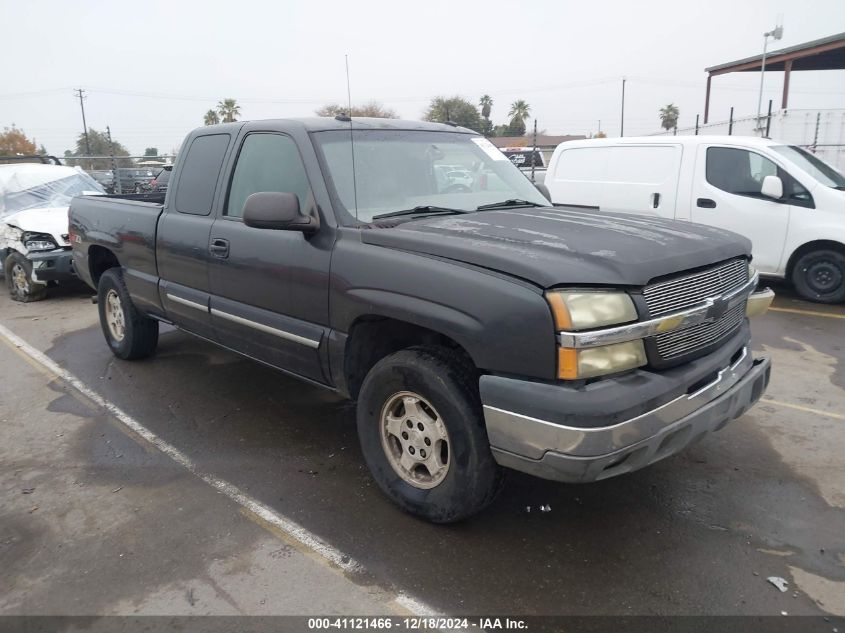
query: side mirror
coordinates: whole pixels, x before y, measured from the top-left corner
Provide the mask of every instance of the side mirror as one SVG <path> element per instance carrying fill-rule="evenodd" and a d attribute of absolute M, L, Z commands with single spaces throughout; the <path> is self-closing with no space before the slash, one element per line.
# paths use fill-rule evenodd
<path fill-rule="evenodd" d="M 300 211 L 298 198 L 295 194 L 284 192 L 257 192 L 248 196 L 244 204 L 242 217 L 245 225 L 255 228 L 277 230 L 296 230 L 306 232 L 314 232 L 318 227 L 318 222 L 315 217 L 302 215 Z"/>
<path fill-rule="evenodd" d="M 545 184 L 541 183 L 534 183 L 535 188 L 545 197 L 545 199 L 551 203 L 551 197 L 550 192 L 548 188 Z"/>
<path fill-rule="evenodd" d="M 761 188 L 761 195 L 777 200 L 781 199 L 783 195 L 783 185 L 782 180 L 777 176 L 769 175 L 764 178 Z"/>

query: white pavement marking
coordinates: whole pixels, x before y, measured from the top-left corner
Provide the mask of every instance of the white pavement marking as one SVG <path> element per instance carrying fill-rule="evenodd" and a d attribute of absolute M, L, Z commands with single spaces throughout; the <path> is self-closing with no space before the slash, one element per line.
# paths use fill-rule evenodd
<path fill-rule="evenodd" d="M 107 411 L 128 428 L 164 453 L 187 470 L 218 491 L 338 567 L 348 572 L 360 572 L 365 569 L 362 565 L 292 520 L 287 518 L 243 492 L 236 486 L 209 473 L 201 471 L 187 455 L 161 438 L 118 407 L 85 385 L 82 381 L 0 323 L 0 335 L 21 352 L 70 385 L 94 403 Z M 416 616 L 430 616 L 438 613 L 422 602 L 404 593 L 400 593 L 392 600 Z"/>

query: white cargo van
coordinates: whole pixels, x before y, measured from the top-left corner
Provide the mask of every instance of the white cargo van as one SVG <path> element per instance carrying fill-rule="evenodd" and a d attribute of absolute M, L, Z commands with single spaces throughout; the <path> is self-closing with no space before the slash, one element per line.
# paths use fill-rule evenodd
<path fill-rule="evenodd" d="M 671 136 L 568 141 L 557 147 L 550 162 L 545 182 L 554 204 L 590 207 L 603 211 L 635 212 L 707 224 L 740 233 L 752 240 L 755 265 L 762 275 L 790 280 L 800 295 L 810 300 L 828 303 L 845 301 L 845 176 L 806 150 L 768 139 L 732 136 Z"/>

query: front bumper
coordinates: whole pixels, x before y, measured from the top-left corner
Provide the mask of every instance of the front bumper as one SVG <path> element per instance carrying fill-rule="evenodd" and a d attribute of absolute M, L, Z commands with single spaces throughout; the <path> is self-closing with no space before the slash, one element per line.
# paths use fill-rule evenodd
<path fill-rule="evenodd" d="M 33 265 L 32 281 L 42 283 L 50 281 L 66 281 L 76 277 L 72 260 L 72 250 L 69 248 L 43 252 L 31 252 L 26 255 Z"/>
<path fill-rule="evenodd" d="M 685 387 L 681 378 L 675 379 L 685 391 L 660 405 L 623 420 L 600 426 L 591 421 L 585 426 L 578 425 L 577 419 L 564 424 L 534 417 L 492 405 L 496 400 L 494 383 L 482 384 L 485 420 L 493 454 L 499 464 L 543 478 L 567 482 L 590 482 L 633 471 L 676 453 L 709 433 L 719 429 L 748 410 L 762 395 L 770 378 L 770 362 L 768 358 L 752 359 L 746 336 L 738 337 L 739 347 L 725 360 L 726 352 L 714 353 L 709 361 L 723 361 L 715 370 L 691 382 L 695 375 L 682 373 L 687 383 Z M 613 401 L 613 379 L 609 379 L 596 407 L 601 408 Z M 590 409 L 590 392 L 581 392 L 580 408 Z M 535 382 L 539 392 L 548 392 L 549 385 Z M 621 387 L 618 391 L 619 400 L 624 402 L 626 395 Z M 538 399 L 549 402 L 548 393 L 540 393 Z M 604 419 L 615 420 L 618 416 L 608 413 Z"/>

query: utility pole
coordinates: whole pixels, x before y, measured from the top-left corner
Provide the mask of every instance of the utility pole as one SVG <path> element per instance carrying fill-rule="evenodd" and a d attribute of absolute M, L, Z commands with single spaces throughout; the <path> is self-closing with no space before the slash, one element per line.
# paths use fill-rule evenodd
<path fill-rule="evenodd" d="M 625 97 L 625 89 L 626 79 L 624 76 L 622 79 L 621 110 L 620 136 L 620 137 L 624 137 L 624 119 Z"/>
<path fill-rule="evenodd" d="M 537 121 L 536 117 L 534 121 L 533 140 L 533 145 L 531 155 L 531 183 L 535 182 L 535 165 L 536 161 L 535 157 L 537 154 Z"/>
<path fill-rule="evenodd" d="M 760 80 L 760 85 L 758 97 L 757 116 L 757 132 L 762 131 L 761 113 L 763 89 L 767 55 L 767 48 L 768 38 L 771 37 L 775 40 L 781 40 L 783 33 L 783 26 L 779 24 L 773 30 L 763 34 L 764 39 L 764 43 L 761 63 Z"/>
<path fill-rule="evenodd" d="M 80 88 L 75 91 L 75 92 L 79 99 L 82 116 L 84 134 L 86 150 L 86 153 L 89 157 L 91 154 L 86 121 L 84 107 L 84 89 Z"/>

